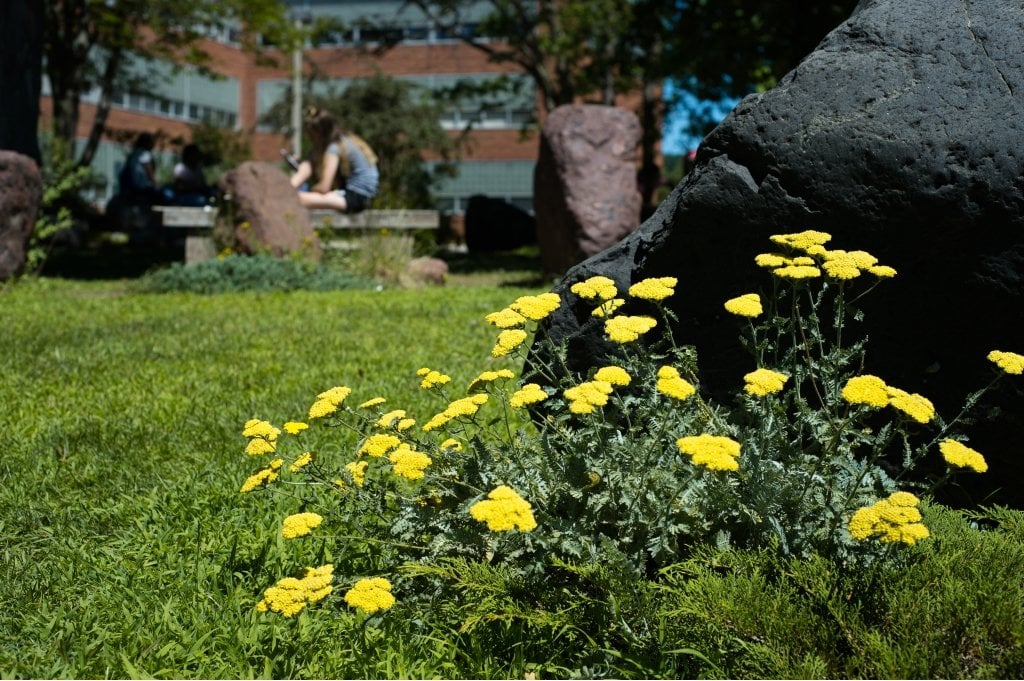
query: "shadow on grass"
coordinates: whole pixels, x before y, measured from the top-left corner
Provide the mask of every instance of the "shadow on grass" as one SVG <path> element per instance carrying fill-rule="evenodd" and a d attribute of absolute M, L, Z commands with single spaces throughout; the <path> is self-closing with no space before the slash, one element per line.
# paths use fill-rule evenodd
<path fill-rule="evenodd" d="M 97 245 L 56 248 L 48 255 L 41 272 L 42 276 L 78 280 L 112 280 L 137 278 L 148 272 L 183 260 L 183 250 L 179 248 L 104 243 Z"/>
<path fill-rule="evenodd" d="M 535 246 L 504 252 L 466 253 L 443 251 L 438 252 L 435 256 L 447 262 L 451 275 L 470 280 L 498 277 L 497 285 L 503 286 L 528 288 L 542 286 L 551 283 L 551 278 L 544 276 L 539 249 Z"/>

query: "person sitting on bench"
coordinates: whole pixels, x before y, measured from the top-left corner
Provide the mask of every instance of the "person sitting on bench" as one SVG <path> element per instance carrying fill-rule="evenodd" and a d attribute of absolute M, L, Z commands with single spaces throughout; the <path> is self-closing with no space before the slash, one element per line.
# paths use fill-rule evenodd
<path fill-rule="evenodd" d="M 297 189 L 300 203 L 309 209 L 332 209 L 347 213 L 358 213 L 366 209 L 379 188 L 379 174 L 376 155 L 366 142 L 353 133 L 343 130 L 331 114 L 318 109 L 312 109 L 306 117 L 305 124 L 312 142 L 311 160 L 303 160 L 290 178 L 291 184 Z M 312 184 L 307 191 L 301 187 L 312 179 Z"/>

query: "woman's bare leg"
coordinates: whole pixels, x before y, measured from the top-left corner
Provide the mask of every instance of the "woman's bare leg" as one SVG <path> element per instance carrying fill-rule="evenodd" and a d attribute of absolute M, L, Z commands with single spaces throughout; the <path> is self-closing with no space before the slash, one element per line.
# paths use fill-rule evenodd
<path fill-rule="evenodd" d="M 342 196 L 335 192 L 324 194 L 316 192 L 298 192 L 298 197 L 300 202 L 304 207 L 312 209 L 333 209 L 341 212 L 345 212 L 347 208 L 347 202 Z"/>

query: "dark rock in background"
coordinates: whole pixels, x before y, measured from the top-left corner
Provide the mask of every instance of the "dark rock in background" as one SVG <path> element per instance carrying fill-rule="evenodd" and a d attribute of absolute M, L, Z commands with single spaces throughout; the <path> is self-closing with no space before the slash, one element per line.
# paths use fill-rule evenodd
<path fill-rule="evenodd" d="M 554 109 L 544 122 L 534 182 L 534 203 L 543 268 L 547 274 L 561 274 L 571 267 L 619 242 L 639 226 L 641 199 L 637 186 L 637 150 L 642 132 L 638 118 L 630 111 L 615 107 L 591 105 L 566 105 Z"/>
<path fill-rule="evenodd" d="M 38 167 L 33 159 L 14 151 L 0 151 L 0 281 L 16 275 L 25 266 L 28 244 L 35 222 L 42 193 L 42 180 Z"/>
<path fill-rule="evenodd" d="M 290 184 L 288 178 L 276 165 L 262 162 L 248 161 L 221 176 L 219 183 L 220 189 L 230 196 L 233 213 L 232 237 L 239 252 L 250 253 L 268 252 L 276 256 L 298 253 L 314 257 L 320 255 L 320 245 L 311 223 L 308 212 L 299 202 L 297 192 Z"/>
<path fill-rule="evenodd" d="M 699 148 L 696 166 L 658 211 L 629 239 L 570 270 L 560 292 L 589 275 L 604 274 L 624 286 L 645 277 L 671 275 L 681 280 L 672 304 L 680 317 L 677 338 L 696 345 L 701 356 L 703 387 L 715 395 L 733 391 L 753 361 L 738 345 L 736 323 L 721 307 L 726 298 L 770 287 L 767 275 L 752 264 L 756 253 L 773 250 L 768 235 L 812 228 L 832 233 L 831 248 L 868 250 L 900 273 L 863 300 L 869 344 L 866 370 L 899 387 L 928 396 L 948 419 L 956 414 L 965 394 L 987 383 L 994 369 L 985 356 L 992 348 L 1024 353 L 1024 49 L 1024 10 L 1019 3 L 928 0 L 866 0 L 773 90 L 745 98 Z M 996 418 L 965 427 L 973 446 L 989 458 L 990 472 L 969 482 L 962 500 L 1024 504 L 1024 378 L 1007 376 L 999 393 L 987 401 L 987 414 Z M 548 332 L 556 338 L 569 337 L 577 368 L 598 362 L 601 342 L 578 334 L 580 318 L 567 313 L 552 320 Z"/>
<path fill-rule="evenodd" d="M 468 199 L 463 222 L 464 240 L 469 251 L 476 253 L 485 253 L 514 250 L 521 247 L 537 243 L 536 225 L 532 215 L 507 201 L 482 195 L 473 195 Z"/>

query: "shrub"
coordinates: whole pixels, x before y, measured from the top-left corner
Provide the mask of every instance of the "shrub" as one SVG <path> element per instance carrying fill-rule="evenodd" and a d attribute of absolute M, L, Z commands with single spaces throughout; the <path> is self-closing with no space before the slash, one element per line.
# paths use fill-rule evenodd
<path fill-rule="evenodd" d="M 194 264 L 173 263 L 169 268 L 149 273 L 138 280 L 137 287 L 142 292 L 159 293 L 180 291 L 206 294 L 245 291 L 281 291 L 304 290 L 321 291 L 371 287 L 375 285 L 373 281 L 362 277 L 329 269 L 310 262 L 277 258 L 263 255 L 248 256 L 230 255 L 225 257 Z"/>
<path fill-rule="evenodd" d="M 779 251 L 758 255 L 757 264 L 771 271 L 774 292 L 766 298 L 751 293 L 723 303 L 741 321 L 753 361 L 734 405 L 713 404 L 702 396 L 693 348 L 676 346 L 670 331 L 673 314 L 662 303 L 675 293 L 675 278 L 646 279 L 621 292 L 609 278 L 593 277 L 569 287 L 576 300 L 616 348 L 614 361 L 577 378 L 566 369 L 566 347 L 555 347 L 520 380 L 507 367 L 485 370 L 460 390 L 450 375 L 426 366 L 416 372 L 421 386 L 441 398 L 437 412 L 425 421 L 377 395 L 354 397 L 348 385 L 319 392 L 304 419 L 277 426 L 255 418 L 245 424 L 246 454 L 261 462 L 241 486 L 242 492 L 295 495 L 301 513 L 285 519 L 285 536 L 299 537 L 297 552 L 309 566 L 266 591 L 260 607 L 289 616 L 326 597 L 322 584 L 301 586 L 331 553 L 336 578 L 358 594 L 345 600 L 367 615 L 430 596 L 447 582 L 428 568 L 459 559 L 503 567 L 520 580 L 551 576 L 552 565 L 599 564 L 635 578 L 691 557 L 701 548 L 766 550 L 784 557 L 819 559 L 865 568 L 929 537 L 915 496 L 931 488 L 904 478 L 926 456 L 944 456 L 950 474 L 962 469 L 984 472 L 984 457 L 964 445 L 955 420 L 943 422 L 928 399 L 859 373 L 866 341 L 849 339 L 849 323 L 860 316 L 853 303 L 896 272 L 862 251 L 826 250 L 829 235 L 812 231 L 772 236 Z M 520 357 L 533 327 L 564 303 L 555 293 L 521 297 L 485 320 L 499 329 L 491 355 L 496 359 Z M 993 351 L 997 377 L 1022 371 L 1024 356 Z M 346 435 L 325 448 L 312 434 L 324 426 Z M 358 593 L 385 573 L 370 609 Z M 968 397 L 968 408 L 978 400 L 984 389 Z M 415 587 L 408 580 L 433 576 Z"/>

